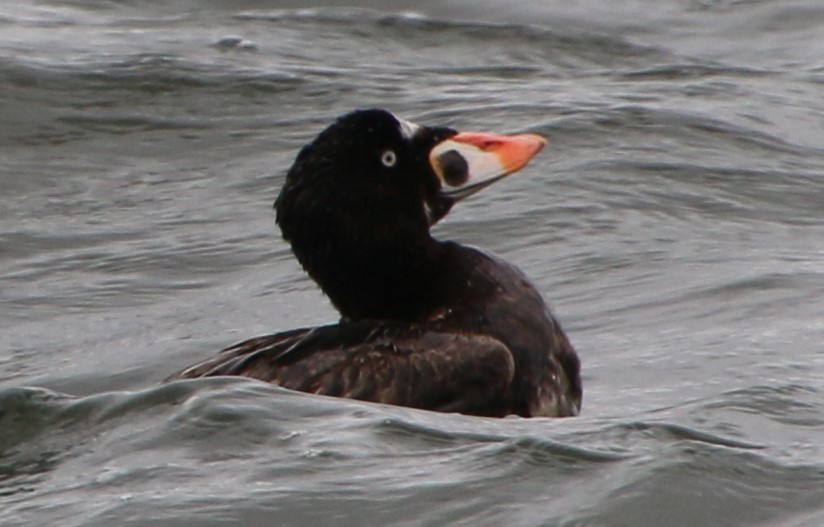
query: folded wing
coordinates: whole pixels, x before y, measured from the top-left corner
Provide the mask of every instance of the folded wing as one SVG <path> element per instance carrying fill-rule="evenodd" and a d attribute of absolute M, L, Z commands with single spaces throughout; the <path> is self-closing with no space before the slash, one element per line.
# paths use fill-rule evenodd
<path fill-rule="evenodd" d="M 514 364 L 512 355 L 505 345 L 490 336 L 438 332 L 415 326 L 365 321 L 357 321 L 312 328 L 305 328 L 252 339 L 226 349 L 214 358 L 186 369 L 171 378 L 189 378 L 220 375 L 236 375 L 259 379 L 298 391 L 448 412 L 471 413 L 477 415 L 506 415 L 509 411 L 507 394 L 514 375 Z"/>

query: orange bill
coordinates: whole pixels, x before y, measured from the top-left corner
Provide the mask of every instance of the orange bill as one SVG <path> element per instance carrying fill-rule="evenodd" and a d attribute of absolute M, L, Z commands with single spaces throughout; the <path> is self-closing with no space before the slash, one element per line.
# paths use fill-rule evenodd
<path fill-rule="evenodd" d="M 547 140 L 535 134 L 525 134 L 508 136 L 485 133 L 463 132 L 455 135 L 441 142 L 432 149 L 429 156 L 431 166 L 442 183 L 441 194 L 457 200 L 462 199 L 522 168 L 547 144 Z"/>

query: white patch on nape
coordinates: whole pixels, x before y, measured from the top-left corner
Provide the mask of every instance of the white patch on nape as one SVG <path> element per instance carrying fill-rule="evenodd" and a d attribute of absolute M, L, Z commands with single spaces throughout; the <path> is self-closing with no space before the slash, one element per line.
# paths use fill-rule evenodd
<path fill-rule="evenodd" d="M 413 138 L 421 127 L 421 126 L 406 120 L 399 118 L 393 115 L 398 122 L 401 134 L 405 139 L 410 140 Z"/>

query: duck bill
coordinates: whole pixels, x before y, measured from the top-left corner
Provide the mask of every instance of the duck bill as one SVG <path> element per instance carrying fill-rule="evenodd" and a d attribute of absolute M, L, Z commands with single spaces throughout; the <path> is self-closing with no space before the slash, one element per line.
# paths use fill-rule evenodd
<path fill-rule="evenodd" d="M 484 133 L 467 132 L 454 135 L 438 144 L 431 151 L 429 157 L 430 164 L 441 182 L 440 196 L 454 203 L 465 198 L 521 169 L 547 144 L 547 140 L 535 134 L 526 134 L 507 136 Z"/>

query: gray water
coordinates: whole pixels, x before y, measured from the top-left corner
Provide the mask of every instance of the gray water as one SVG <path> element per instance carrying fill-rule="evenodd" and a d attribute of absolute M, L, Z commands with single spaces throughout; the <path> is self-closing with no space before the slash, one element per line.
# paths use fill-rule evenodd
<path fill-rule="evenodd" d="M 0 3 L 0 526 L 129 526 L 237 525 L 824 526 L 824 4 L 818 0 L 502 1 L 359 2 L 352 7 L 309 7 L 309 2 L 215 1 L 132 2 L 83 0 Z M 442 124 L 465 130 L 543 133 L 551 143 L 527 169 L 460 205 L 436 230 L 436 236 L 486 248 L 519 265 L 541 288 L 582 356 L 585 393 L 582 416 L 572 419 L 489 419 L 433 413 L 294 393 L 254 381 L 223 378 L 160 384 L 168 374 L 247 337 L 336 320 L 333 309 L 297 265 L 274 226 L 271 204 L 298 149 L 340 113 L 376 105 L 423 124 Z"/>

